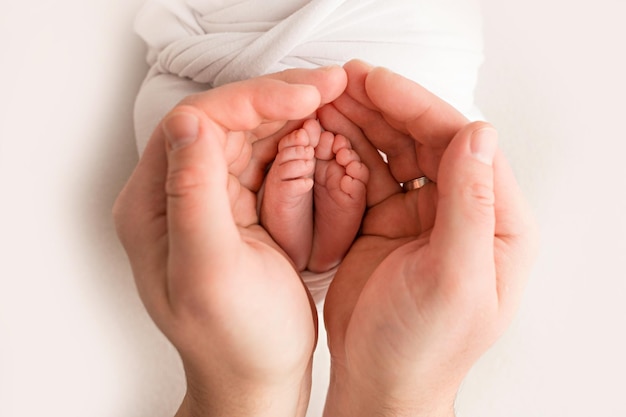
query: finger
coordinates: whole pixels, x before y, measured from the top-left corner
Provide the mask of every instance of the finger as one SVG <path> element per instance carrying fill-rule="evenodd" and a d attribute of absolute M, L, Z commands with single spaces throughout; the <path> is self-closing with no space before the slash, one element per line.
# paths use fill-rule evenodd
<path fill-rule="evenodd" d="M 225 100 L 222 113 L 218 109 L 212 108 L 211 118 L 231 130 L 254 130 L 260 139 L 271 134 L 270 128 L 279 129 L 289 120 L 297 120 L 310 117 L 319 106 L 332 101 L 344 91 L 347 81 L 345 71 L 340 66 L 332 66 L 315 69 L 292 69 L 237 83 L 228 84 L 219 89 L 211 90 L 191 97 L 192 103 L 203 108 L 203 103 L 211 101 L 210 96 L 216 93 L 220 95 L 219 100 Z M 240 124 L 250 120 L 252 124 Z M 282 124 L 273 122 L 281 120 Z"/>
<path fill-rule="evenodd" d="M 381 111 L 390 120 L 401 123 L 414 139 L 424 145 L 435 147 L 446 146 L 454 136 L 468 121 L 462 114 L 450 105 L 418 84 L 406 78 L 387 69 L 378 67 L 371 70 L 365 81 L 365 88 L 370 99 Z"/>
<path fill-rule="evenodd" d="M 367 206 L 370 207 L 384 200 L 394 194 L 400 192 L 400 187 L 398 183 L 391 174 L 387 165 L 375 147 L 370 143 L 361 130 L 341 113 L 332 105 L 326 105 L 319 110 L 318 113 L 321 123 L 324 128 L 337 134 L 340 134 L 348 138 L 353 148 L 367 167 L 370 173 L 366 194 Z"/>
<path fill-rule="evenodd" d="M 348 77 L 348 81 L 345 93 L 360 103 L 368 109 L 377 111 L 379 110 L 370 99 L 365 88 L 365 81 L 369 73 L 374 67 L 361 60 L 351 60 L 344 65 L 344 69 Z"/>
<path fill-rule="evenodd" d="M 272 133 L 271 129 L 259 134 L 258 130 L 255 131 L 258 140 L 253 140 L 251 158 L 246 168 L 239 177 L 241 185 L 255 193 L 259 191 L 264 181 L 265 175 L 270 163 L 275 159 L 278 151 L 278 141 L 292 131 L 302 128 L 303 120 L 296 120 L 281 124 L 282 128 L 276 124 L 273 125 L 277 129 Z"/>
<path fill-rule="evenodd" d="M 265 139 L 262 146 L 253 148 L 250 163 L 242 173 L 242 185 L 254 191 L 259 191 L 266 165 L 275 157 L 277 140 L 290 131 L 303 125 L 300 119 L 309 118 L 321 104 L 331 101 L 344 91 L 347 80 L 344 69 L 335 66 L 316 69 L 293 69 L 238 83 L 228 84 L 221 87 L 188 97 L 181 103 L 196 107 L 206 113 L 226 130 L 251 131 L 249 138 L 255 145 L 258 139 Z"/>
<path fill-rule="evenodd" d="M 168 143 L 168 166 L 166 188 L 169 243 L 169 293 L 171 303 L 184 298 L 198 290 L 205 280 L 210 280 L 211 273 L 223 276 L 236 261 L 240 238 L 231 210 L 228 193 L 229 175 L 223 147 L 226 137 L 221 127 L 215 124 L 197 109 L 190 107 L 178 107 L 166 117 L 162 125 L 162 132 Z"/>
<path fill-rule="evenodd" d="M 379 109 L 387 123 L 400 131 L 408 134 L 409 139 L 401 140 L 383 137 L 377 138 L 377 146 L 391 155 L 402 155 L 410 146 L 407 142 L 411 138 L 416 141 L 415 150 L 420 170 L 427 176 L 433 180 L 438 182 L 439 162 L 443 151 L 459 129 L 466 125 L 468 121 L 463 115 L 447 103 L 416 83 L 384 68 L 375 68 L 370 71 L 365 81 L 365 88 L 371 100 Z M 393 172 L 402 172 L 407 169 L 407 162 L 402 158 L 390 158 L 389 162 Z"/>
<path fill-rule="evenodd" d="M 320 101 L 319 105 L 323 105 L 333 101 L 336 98 L 344 91 L 347 81 L 347 77 L 345 71 L 340 66 L 330 66 L 314 69 L 303 69 L 295 68 L 276 73 L 266 75 L 262 78 L 280 81 L 290 84 L 298 84 L 314 86 L 318 91 L 320 95 Z M 284 120 L 279 123 L 275 122 L 265 123 L 251 131 L 260 139 L 274 137 L 279 130 L 281 131 L 280 137 L 293 130 L 295 124 L 301 123 L 299 119 L 315 118 L 315 108 L 312 112 L 301 117 Z"/>
<path fill-rule="evenodd" d="M 440 279 L 452 283 L 451 288 L 469 288 L 480 291 L 486 285 L 495 286 L 495 262 L 494 258 L 495 216 L 494 180 L 493 161 L 497 148 L 497 132 L 486 123 L 473 123 L 460 130 L 451 142 L 442 159 L 438 185 L 438 206 L 431 238 L 433 253 L 440 268 Z"/>
<path fill-rule="evenodd" d="M 414 82 L 383 68 L 374 68 L 360 61 L 351 61 L 344 66 L 349 78 L 345 94 L 335 101 L 335 106 L 345 114 L 363 130 L 370 141 L 387 155 L 391 170 L 398 183 L 424 175 L 437 182 L 440 159 L 444 149 L 453 136 L 467 121 L 458 111 Z M 353 102 L 346 100 L 347 95 Z"/>
<path fill-rule="evenodd" d="M 345 70 L 339 66 L 329 66 L 315 69 L 290 69 L 278 73 L 270 74 L 263 78 L 267 78 L 281 81 L 292 84 L 305 84 L 314 86 L 319 91 L 322 105 L 332 102 L 336 98 L 344 91 L 347 83 L 347 78 Z"/>
<path fill-rule="evenodd" d="M 316 110 L 321 102 L 321 93 L 314 85 L 292 84 L 279 80 L 268 78 L 256 78 L 236 83 L 228 84 L 221 87 L 188 97 L 181 104 L 195 107 L 210 116 L 212 120 L 226 130 L 235 131 L 249 131 L 257 128 L 266 122 L 291 120 L 304 118 Z"/>
<path fill-rule="evenodd" d="M 420 145 L 408 135 L 396 129 L 390 125 L 380 112 L 368 108 L 345 93 L 333 102 L 334 107 L 361 129 L 369 141 L 386 155 L 392 174 L 396 182 L 404 182 L 424 175 L 418 164 L 417 151 Z"/>

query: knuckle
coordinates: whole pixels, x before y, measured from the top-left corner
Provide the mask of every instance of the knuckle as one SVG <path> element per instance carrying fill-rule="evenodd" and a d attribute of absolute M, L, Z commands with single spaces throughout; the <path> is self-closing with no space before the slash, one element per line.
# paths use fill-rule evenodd
<path fill-rule="evenodd" d="M 462 194 L 464 199 L 473 206 L 480 210 L 484 210 L 486 212 L 490 212 L 493 210 L 495 203 L 495 196 L 493 187 L 481 182 L 472 182 L 463 188 Z"/>
<path fill-rule="evenodd" d="M 181 169 L 171 170 L 168 174 L 165 186 L 165 190 L 168 197 L 179 197 L 187 195 L 204 186 L 205 180 L 201 170 L 196 167 L 186 167 Z"/>

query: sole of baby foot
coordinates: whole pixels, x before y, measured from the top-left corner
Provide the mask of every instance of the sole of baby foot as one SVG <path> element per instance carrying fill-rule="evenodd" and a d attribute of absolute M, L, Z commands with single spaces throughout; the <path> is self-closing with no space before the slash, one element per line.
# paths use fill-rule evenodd
<path fill-rule="evenodd" d="M 369 172 L 366 166 L 362 164 L 356 152 L 350 148 L 349 141 L 341 135 L 333 136 L 332 143 L 329 136 L 323 136 L 318 147 L 325 146 L 321 150 L 316 149 L 316 156 L 328 157 L 329 148 L 333 159 L 317 161 L 314 190 L 314 202 L 315 206 L 313 242 L 311 257 L 308 264 L 308 268 L 313 271 L 320 272 L 330 269 L 339 264 L 347 252 L 359 231 L 366 204 L 366 185 L 369 178 Z"/>

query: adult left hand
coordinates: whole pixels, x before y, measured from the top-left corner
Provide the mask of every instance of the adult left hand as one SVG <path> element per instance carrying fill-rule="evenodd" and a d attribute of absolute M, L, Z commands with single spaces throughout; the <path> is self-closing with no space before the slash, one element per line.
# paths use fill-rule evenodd
<path fill-rule="evenodd" d="M 187 393 L 177 415 L 295 416 L 304 414 L 310 387 L 310 365 L 316 337 L 316 317 L 307 292 L 296 271 L 265 230 L 258 225 L 255 197 L 263 178 L 265 165 L 274 155 L 273 141 L 317 110 L 319 106 L 336 98 L 345 89 L 346 77 L 343 69 L 336 67 L 314 70 L 293 70 L 228 85 L 186 98 L 168 114 L 156 129 L 139 163 L 115 204 L 114 215 L 119 236 L 128 254 L 139 293 L 151 317 L 180 353 L 187 377 Z"/>

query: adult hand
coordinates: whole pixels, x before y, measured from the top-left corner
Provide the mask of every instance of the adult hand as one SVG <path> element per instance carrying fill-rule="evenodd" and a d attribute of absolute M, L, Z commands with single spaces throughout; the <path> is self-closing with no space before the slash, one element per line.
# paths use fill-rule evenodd
<path fill-rule="evenodd" d="M 315 70 L 294 70 L 224 86 L 187 98 L 172 110 L 156 129 L 138 165 L 115 204 L 114 215 L 119 236 L 128 254 L 140 296 L 153 320 L 179 351 L 185 368 L 188 388 L 178 415 L 294 416 L 303 414 L 308 400 L 310 384 L 310 364 L 316 337 L 316 318 L 308 294 L 295 270 L 258 222 L 256 211 L 256 193 L 263 179 L 265 163 L 272 158 L 272 139 L 295 127 L 286 121 L 305 118 L 315 112 L 319 106 L 336 98 L 346 87 L 346 75 L 342 68 Z"/>
<path fill-rule="evenodd" d="M 318 113 L 325 128 L 347 136 L 371 172 L 362 235 L 354 244 L 337 273 L 327 295 L 325 317 L 332 360 L 331 385 L 326 407 L 327 416 L 451 416 L 458 386 L 474 362 L 499 336 L 510 321 L 518 304 L 534 253 L 535 240 L 533 223 L 505 158 L 497 149 L 495 129 L 485 123 L 469 123 L 459 112 L 418 85 L 387 70 L 355 61 L 347 64 L 348 82 L 346 93 Z M 425 175 L 434 181 L 417 190 L 404 193 L 399 183 Z M 380 156 L 376 148 L 387 154 L 388 165 Z"/>

